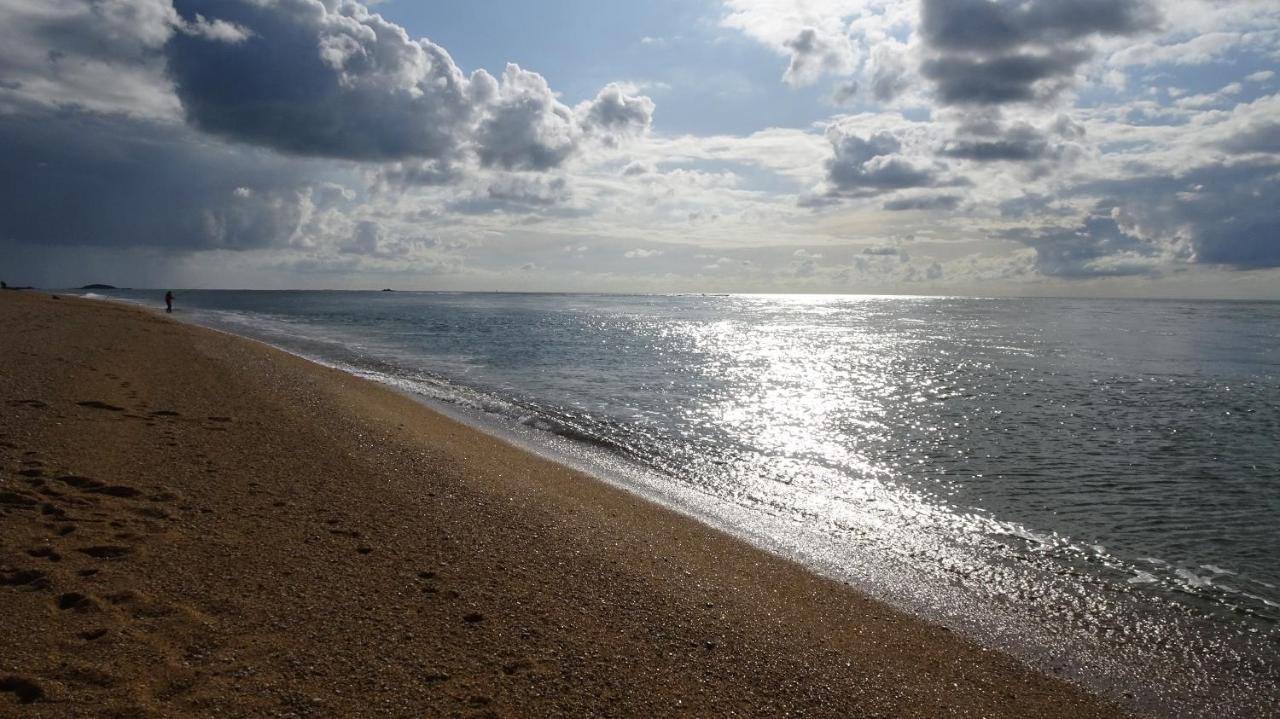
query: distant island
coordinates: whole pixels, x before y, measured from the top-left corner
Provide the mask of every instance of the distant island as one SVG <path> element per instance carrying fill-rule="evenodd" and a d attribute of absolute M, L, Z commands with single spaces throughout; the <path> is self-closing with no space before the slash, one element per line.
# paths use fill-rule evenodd
<path fill-rule="evenodd" d="M 390 288 L 385 288 L 380 291 L 384 292 L 394 292 L 394 290 Z"/>
<path fill-rule="evenodd" d="M 95 283 L 93 284 L 88 284 L 81 287 L 78 289 L 91 290 L 111 290 L 120 289 L 112 285 Z"/>

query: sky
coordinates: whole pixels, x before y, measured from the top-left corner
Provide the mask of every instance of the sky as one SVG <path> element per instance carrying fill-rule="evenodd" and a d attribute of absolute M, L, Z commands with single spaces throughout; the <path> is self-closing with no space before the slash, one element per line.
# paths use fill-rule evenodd
<path fill-rule="evenodd" d="M 317 0 L 0 0 L 0 277 L 11 283 L 63 288 L 93 282 L 140 287 L 672 292 L 784 292 L 1280 299 L 1280 3 L 1270 0 L 662 0 L 640 3 L 581 0 L 445 2 Z"/>

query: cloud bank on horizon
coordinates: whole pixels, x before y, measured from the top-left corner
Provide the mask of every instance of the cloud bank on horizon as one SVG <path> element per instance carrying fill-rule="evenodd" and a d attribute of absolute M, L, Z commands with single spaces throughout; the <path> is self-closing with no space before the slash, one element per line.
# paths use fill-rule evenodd
<path fill-rule="evenodd" d="M 567 3 L 540 28 L 516 22 L 483 27 L 419 7 L 334 0 L 0 0 L 0 271 L 15 282 L 64 285 L 103 280 L 137 285 L 671 291 L 775 291 L 1024 294 L 1106 294 L 1280 297 L 1280 8 L 1265 0 L 730 0 L 626 19 L 594 4 Z M 465 70 L 442 43 L 481 64 Z M 495 46 L 525 53 L 493 64 Z"/>

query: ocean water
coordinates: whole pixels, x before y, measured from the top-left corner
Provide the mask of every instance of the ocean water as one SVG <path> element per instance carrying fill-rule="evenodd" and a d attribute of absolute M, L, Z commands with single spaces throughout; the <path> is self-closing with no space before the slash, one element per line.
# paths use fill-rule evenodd
<path fill-rule="evenodd" d="M 181 291 L 174 316 L 263 341 L 400 388 L 455 416 L 669 505 L 948 627 L 1158 714 L 1235 716 L 1280 715 L 1280 303 L 842 296 L 645 296 L 548 294 Z M 163 292 L 99 291 L 94 295 L 158 305 Z"/>

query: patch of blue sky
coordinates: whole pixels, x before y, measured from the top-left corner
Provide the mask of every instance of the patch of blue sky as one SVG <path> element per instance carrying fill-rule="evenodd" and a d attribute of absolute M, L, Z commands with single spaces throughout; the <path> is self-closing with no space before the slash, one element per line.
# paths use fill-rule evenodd
<path fill-rule="evenodd" d="M 830 84 L 801 88 L 790 87 L 779 81 L 786 68 L 785 58 L 736 32 L 719 26 L 724 7 L 709 0 L 657 0 L 641 3 L 619 3 L 578 0 L 526 3 L 503 0 L 478 0 L 464 4 L 391 0 L 374 8 L 386 18 L 404 26 L 412 37 L 424 37 L 446 48 L 464 72 L 482 68 L 499 77 L 508 61 L 543 75 L 568 105 L 593 97 L 601 86 L 614 81 L 631 83 L 658 103 L 653 129 L 662 134 L 743 134 L 772 127 L 803 127 L 820 120 L 838 109 L 829 103 Z"/>

